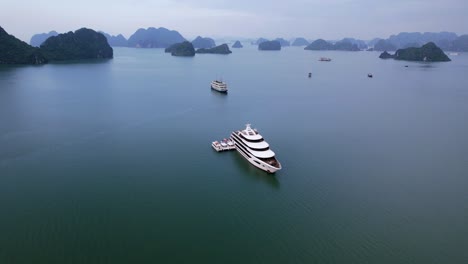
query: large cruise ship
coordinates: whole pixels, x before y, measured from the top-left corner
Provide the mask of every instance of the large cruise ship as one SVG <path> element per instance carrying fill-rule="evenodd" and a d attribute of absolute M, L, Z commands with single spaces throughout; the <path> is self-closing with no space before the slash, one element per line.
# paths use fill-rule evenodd
<path fill-rule="evenodd" d="M 270 173 L 274 173 L 281 169 L 281 165 L 275 157 L 275 153 L 269 148 L 269 145 L 258 132 L 257 130 L 251 128 L 250 124 L 247 124 L 244 130 L 235 131 L 231 133 L 231 138 L 234 142 L 236 146 L 236 150 L 245 158 L 252 164 L 258 168 Z"/>
<path fill-rule="evenodd" d="M 219 92 L 226 93 L 227 93 L 228 89 L 227 88 L 227 84 L 224 82 L 219 80 L 215 80 L 211 82 L 211 88 Z"/>

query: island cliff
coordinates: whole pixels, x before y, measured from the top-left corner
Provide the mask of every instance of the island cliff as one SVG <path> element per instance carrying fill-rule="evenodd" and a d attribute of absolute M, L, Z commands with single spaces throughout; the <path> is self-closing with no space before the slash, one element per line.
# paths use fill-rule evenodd
<path fill-rule="evenodd" d="M 222 54 L 226 55 L 232 53 L 227 44 L 223 44 L 218 46 L 217 46 L 210 49 L 199 49 L 195 52 L 197 53 L 204 54 Z"/>
<path fill-rule="evenodd" d="M 393 58 L 397 60 L 416 61 L 439 62 L 450 61 L 447 55 L 438 47 L 432 42 L 430 42 L 419 48 L 413 47 L 402 49 L 398 49 L 393 56 L 387 52 L 383 53 L 378 57 L 384 59 Z"/>

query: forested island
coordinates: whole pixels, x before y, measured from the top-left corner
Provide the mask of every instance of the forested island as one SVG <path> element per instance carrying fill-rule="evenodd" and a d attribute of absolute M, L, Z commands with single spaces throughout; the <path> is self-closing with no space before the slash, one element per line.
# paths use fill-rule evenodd
<path fill-rule="evenodd" d="M 205 54 L 228 54 L 232 53 L 227 44 L 223 44 L 209 49 L 205 49 L 203 48 L 197 50 L 196 53 Z"/>
<path fill-rule="evenodd" d="M 397 60 L 416 61 L 439 62 L 451 61 L 449 57 L 438 47 L 432 42 L 430 42 L 419 48 L 413 47 L 403 49 L 399 49 L 392 55 L 386 51 L 381 54 L 378 58 L 384 59 L 388 59 L 392 58 Z"/>
<path fill-rule="evenodd" d="M 93 30 L 85 28 L 80 29 L 74 32 L 70 32 L 50 37 L 38 48 L 33 47 L 11 35 L 8 34 L 4 29 L 0 27 L 0 64 L 43 64 L 49 61 L 75 60 L 86 59 L 92 59 L 113 58 L 113 50 L 109 45 L 104 35 Z"/>
<path fill-rule="evenodd" d="M 11 35 L 10 35 L 0 26 L 0 64 L 31 64 L 35 65 L 47 63 L 49 59 L 47 59 L 39 48 L 33 47 Z"/>
<path fill-rule="evenodd" d="M 167 48 L 165 50 L 166 53 L 171 53 L 172 56 L 178 56 L 191 57 L 195 56 L 195 50 L 192 43 L 187 41 L 185 41 L 183 42 L 174 44 Z"/>
<path fill-rule="evenodd" d="M 82 28 L 75 31 L 57 35 L 48 38 L 40 47 L 45 56 L 51 60 L 59 61 L 68 60 L 91 59 L 96 59 L 113 58 L 113 49 L 108 43 L 106 37 L 101 33 L 99 33 L 91 29 Z"/>

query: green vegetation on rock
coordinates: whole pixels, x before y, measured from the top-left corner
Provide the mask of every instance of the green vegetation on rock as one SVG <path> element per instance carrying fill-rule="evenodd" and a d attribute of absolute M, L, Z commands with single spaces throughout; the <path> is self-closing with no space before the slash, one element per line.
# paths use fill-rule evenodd
<path fill-rule="evenodd" d="M 194 56 L 195 54 L 195 50 L 192 43 L 187 41 L 185 41 L 183 42 L 174 44 L 167 48 L 165 50 L 166 53 L 171 53 L 172 56 Z"/>
<path fill-rule="evenodd" d="M 70 32 L 50 37 L 39 47 L 48 59 L 58 61 L 69 60 L 92 59 L 113 58 L 113 49 L 108 43 L 106 37 L 102 34 L 91 29 L 81 28 L 74 32 Z"/>
<path fill-rule="evenodd" d="M 393 58 L 397 60 L 416 61 L 439 62 L 450 61 L 447 55 L 438 47 L 432 42 L 430 42 L 419 48 L 413 47 L 402 49 L 398 49 L 393 56 L 386 52 L 383 53 L 378 57 L 384 59 L 389 58 Z"/>
<path fill-rule="evenodd" d="M 48 62 L 48 59 L 44 55 L 39 48 L 33 47 L 11 35 L 10 35 L 0 26 L 0 64 L 43 64 Z"/>

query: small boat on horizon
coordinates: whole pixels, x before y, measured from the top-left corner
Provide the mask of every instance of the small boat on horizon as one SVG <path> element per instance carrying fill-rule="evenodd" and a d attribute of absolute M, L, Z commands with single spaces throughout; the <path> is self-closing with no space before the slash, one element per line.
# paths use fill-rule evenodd
<path fill-rule="evenodd" d="M 318 60 L 321 61 L 329 62 L 332 60 L 330 59 L 332 58 L 322 57 Z"/>
<path fill-rule="evenodd" d="M 228 89 L 227 88 L 227 84 L 221 80 L 215 80 L 211 82 L 211 87 L 212 89 L 222 93 L 227 93 Z"/>
<path fill-rule="evenodd" d="M 370 78 L 373 78 L 373 75 L 370 73 L 369 72 L 367 76 Z"/>

